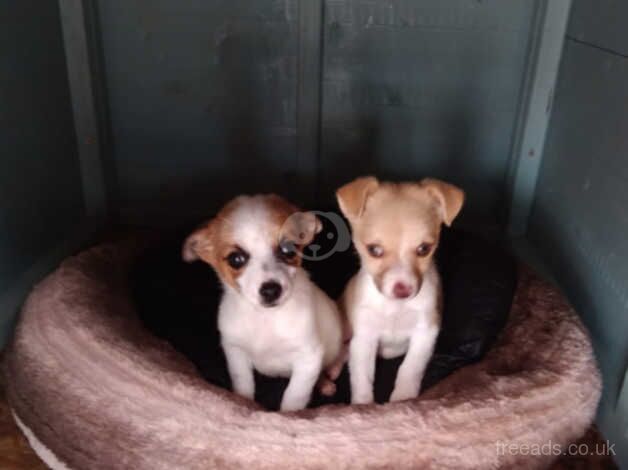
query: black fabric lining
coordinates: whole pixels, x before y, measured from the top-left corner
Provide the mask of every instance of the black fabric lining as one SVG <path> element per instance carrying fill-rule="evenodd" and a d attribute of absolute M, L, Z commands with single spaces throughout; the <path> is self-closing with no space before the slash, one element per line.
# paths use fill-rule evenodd
<path fill-rule="evenodd" d="M 436 348 L 425 375 L 422 387 L 426 389 L 458 368 L 480 360 L 493 343 L 506 322 L 512 301 L 516 283 L 516 268 L 514 260 L 496 245 L 475 236 L 455 230 L 445 230 L 437 254 L 437 261 L 443 282 L 444 296 L 443 324 Z M 230 388 L 230 382 L 216 324 L 216 312 L 221 290 L 219 283 L 212 269 L 203 263 L 185 264 L 180 258 L 183 233 L 148 253 L 137 265 L 133 274 L 134 296 L 140 316 L 146 325 L 154 334 L 167 340 L 194 363 L 203 377 L 210 382 L 225 388 Z M 357 255 L 351 250 L 339 252 L 322 261 L 307 262 L 304 266 L 311 274 L 312 279 L 333 298 L 339 297 L 347 281 L 358 268 Z M 269 409 L 277 409 L 288 380 L 256 375 L 256 400 Z M 375 396 L 377 402 L 385 402 L 391 393 L 397 370 L 403 358 L 387 360 L 378 359 L 376 371 Z M 330 398 L 314 394 L 310 407 L 331 403 L 350 403 L 349 375 L 346 365 L 337 382 L 337 394 Z M 325 227 L 316 242 L 324 245 L 329 227 Z"/>

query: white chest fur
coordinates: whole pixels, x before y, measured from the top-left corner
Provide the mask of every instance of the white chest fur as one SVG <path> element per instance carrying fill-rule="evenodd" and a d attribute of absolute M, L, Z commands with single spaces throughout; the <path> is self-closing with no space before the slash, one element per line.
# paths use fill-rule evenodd
<path fill-rule="evenodd" d="M 340 321 L 335 304 L 329 300 L 323 292 L 311 283 L 304 272 L 299 272 L 295 279 L 292 293 L 289 299 L 278 307 L 265 308 L 251 303 L 235 291 L 228 290 L 224 293 L 219 310 L 218 323 L 223 345 L 228 345 L 239 348 L 248 356 L 253 367 L 265 375 L 287 377 L 291 375 L 294 367 L 307 356 L 321 354 L 325 363 L 330 362 L 338 353 L 341 342 Z"/>
<path fill-rule="evenodd" d="M 376 338 L 378 343 L 378 352 L 382 357 L 389 358 L 395 357 L 405 354 L 408 350 L 410 338 L 414 336 L 421 335 L 423 331 L 438 327 L 438 299 L 440 287 L 440 280 L 434 267 L 426 273 L 421 290 L 414 298 L 407 300 L 390 299 L 381 294 L 368 274 L 361 272 L 356 276 L 354 290 L 352 294 L 353 299 L 347 307 L 349 318 L 356 335 L 363 335 Z"/>
<path fill-rule="evenodd" d="M 398 371 L 394 389 L 389 400 L 394 401 L 416 397 L 419 392 L 422 378 L 427 364 L 432 354 L 440 324 L 439 300 L 440 290 L 440 281 L 436 269 L 433 265 L 425 274 L 422 287 L 414 298 L 401 300 L 390 299 L 381 294 L 368 274 L 361 270 L 352 280 L 345 294 L 344 305 L 353 329 L 353 337 L 351 342 L 349 363 L 352 394 L 352 403 L 371 403 L 373 399 L 373 387 L 376 354 L 386 358 L 391 358 L 406 355 Z"/>
<path fill-rule="evenodd" d="M 316 348 L 318 343 L 315 330 L 312 326 L 312 317 L 309 313 L 312 309 L 308 303 L 310 299 L 296 291 L 285 303 L 277 307 L 269 308 L 254 305 L 237 293 L 229 290 L 224 294 L 219 311 L 218 325 L 222 336 L 222 342 L 239 348 L 246 353 L 255 369 L 267 375 L 288 377 L 299 354 L 306 348 Z M 301 312 L 296 310 L 297 298 L 303 302 Z"/>

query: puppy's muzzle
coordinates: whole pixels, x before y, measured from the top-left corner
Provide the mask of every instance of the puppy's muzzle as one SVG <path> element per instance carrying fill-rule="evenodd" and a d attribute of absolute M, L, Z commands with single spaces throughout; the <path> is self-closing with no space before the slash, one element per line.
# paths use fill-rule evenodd
<path fill-rule="evenodd" d="M 413 297 L 417 295 L 421 288 L 422 284 L 422 278 L 419 278 L 413 283 L 405 281 L 396 281 L 393 285 L 391 292 L 393 298 L 400 299 L 408 299 Z"/>
<path fill-rule="evenodd" d="M 273 306 L 280 297 L 282 293 L 282 286 L 276 281 L 267 281 L 262 284 L 259 290 L 259 293 L 262 300 L 263 305 L 268 306 Z"/>

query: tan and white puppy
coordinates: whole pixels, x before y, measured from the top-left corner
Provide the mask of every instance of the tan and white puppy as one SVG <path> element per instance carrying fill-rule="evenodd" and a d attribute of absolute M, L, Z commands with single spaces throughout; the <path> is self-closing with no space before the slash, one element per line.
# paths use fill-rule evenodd
<path fill-rule="evenodd" d="M 332 381 L 336 378 L 342 367 L 342 322 L 336 304 L 310 280 L 307 274 L 301 267 L 301 251 L 321 229 L 321 223 L 313 213 L 303 212 L 276 195 L 239 196 L 226 204 L 215 217 L 188 237 L 183 246 L 183 259 L 189 262 L 200 259 L 211 265 L 225 286 L 218 313 L 218 325 L 234 392 L 252 399 L 255 391 L 253 370 L 272 376 L 291 377 L 281 401 L 281 411 L 302 409 L 309 403 L 313 387 L 321 375 L 322 393 L 333 394 L 336 386 L 321 373 L 325 367 Z"/>
<path fill-rule="evenodd" d="M 464 192 L 452 185 L 433 179 L 425 179 L 416 183 L 380 183 L 375 177 L 361 177 L 337 190 L 338 205 L 351 224 L 353 241 L 361 260 L 361 269 L 349 282 L 343 295 L 342 303 L 353 331 L 349 356 L 352 404 L 364 404 L 373 402 L 373 385 L 376 357 L 393 358 L 406 354 L 399 368 L 390 402 L 417 397 L 426 366 L 432 354 L 440 326 L 441 294 L 440 278 L 432 258 L 438 244 L 442 224 L 450 225 L 461 209 L 464 201 Z"/>

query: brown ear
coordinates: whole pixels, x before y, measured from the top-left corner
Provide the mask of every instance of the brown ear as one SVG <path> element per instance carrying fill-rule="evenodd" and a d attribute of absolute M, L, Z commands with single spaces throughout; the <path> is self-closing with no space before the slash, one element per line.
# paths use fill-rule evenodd
<path fill-rule="evenodd" d="M 428 178 L 421 180 L 420 185 L 428 190 L 438 201 L 441 208 L 443 222 L 449 227 L 460 211 L 464 203 L 465 195 L 462 190 L 455 186 L 436 179 Z"/>
<path fill-rule="evenodd" d="M 351 182 L 343 186 L 336 191 L 336 195 L 340 208 L 343 213 L 350 221 L 358 218 L 362 215 L 368 198 L 372 193 L 376 191 L 379 186 L 379 181 L 374 177 L 369 176 L 358 178 Z"/>
<path fill-rule="evenodd" d="M 322 224 L 319 218 L 312 212 L 295 212 L 288 217 L 282 228 L 282 235 L 287 237 L 294 242 L 300 245 L 308 245 L 322 229 Z"/>
<path fill-rule="evenodd" d="M 184 242 L 182 250 L 182 257 L 185 262 L 192 262 L 201 259 L 206 262 L 213 265 L 214 259 L 215 258 L 214 249 L 213 238 L 215 230 L 215 218 L 189 235 Z"/>
<path fill-rule="evenodd" d="M 312 212 L 304 212 L 294 205 L 286 200 L 282 197 L 275 194 L 268 194 L 266 199 L 281 224 L 280 231 L 280 237 L 286 237 L 293 242 L 299 245 L 305 245 L 310 243 L 314 237 L 322 228 L 322 224 L 316 215 Z"/>

